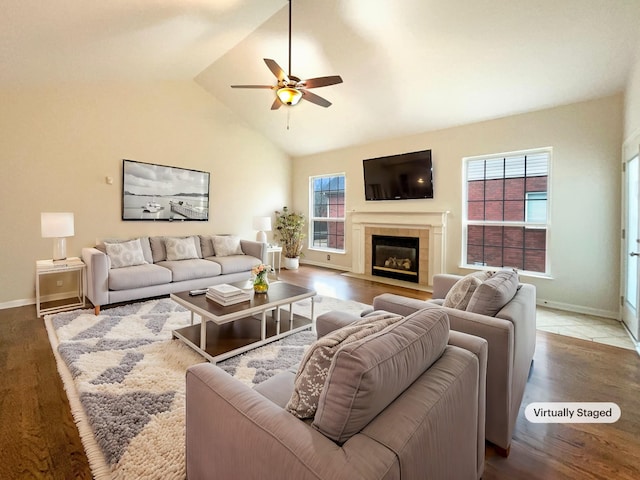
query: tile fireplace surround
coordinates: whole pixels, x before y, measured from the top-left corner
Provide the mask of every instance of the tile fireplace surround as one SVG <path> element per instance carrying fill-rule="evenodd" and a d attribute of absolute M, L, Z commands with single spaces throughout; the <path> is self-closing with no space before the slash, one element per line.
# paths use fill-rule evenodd
<path fill-rule="evenodd" d="M 372 258 L 372 235 L 380 235 L 406 237 L 418 237 L 420 241 L 419 264 L 419 285 L 427 287 L 433 285 L 433 275 L 445 272 L 447 212 L 350 212 L 352 234 L 353 264 L 353 273 L 371 275 Z"/>

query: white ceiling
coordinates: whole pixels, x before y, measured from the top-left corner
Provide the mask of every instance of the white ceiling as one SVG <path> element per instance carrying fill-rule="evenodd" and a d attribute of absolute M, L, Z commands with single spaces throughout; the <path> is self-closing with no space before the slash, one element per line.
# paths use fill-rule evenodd
<path fill-rule="evenodd" d="M 276 80 L 261 59 L 272 58 L 287 70 L 287 0 L 112 0 L 99 2 L 83 0 L 2 0 L 0 20 L 0 86 L 106 81 L 142 81 L 168 79 L 193 79 L 248 123 L 293 156 L 301 155 L 581 101 L 622 91 L 640 44 L 640 0 L 294 0 L 292 74 L 302 78 L 340 74 L 345 83 L 312 90 L 334 103 L 327 109 L 303 101 L 298 106 L 271 111 L 273 91 L 230 89 L 231 84 L 273 84 Z"/>

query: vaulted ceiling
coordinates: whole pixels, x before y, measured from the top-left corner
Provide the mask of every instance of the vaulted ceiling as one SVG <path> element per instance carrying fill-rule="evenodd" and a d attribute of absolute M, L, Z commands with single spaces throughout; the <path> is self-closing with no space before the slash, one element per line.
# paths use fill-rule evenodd
<path fill-rule="evenodd" d="M 302 78 L 340 74 L 345 83 L 312 90 L 334 104 L 326 109 L 304 101 L 297 106 L 271 111 L 273 91 L 230 89 L 231 84 L 275 84 L 275 79 L 262 60 L 271 57 L 287 70 L 288 1 L 282 0 L 113 0 L 98 2 L 83 0 L 3 0 L 0 18 L 0 87 L 84 82 L 194 80 L 246 122 L 290 154 L 296 156 L 581 101 L 622 91 L 640 46 L 640 0 L 293 0 L 292 74 Z"/>

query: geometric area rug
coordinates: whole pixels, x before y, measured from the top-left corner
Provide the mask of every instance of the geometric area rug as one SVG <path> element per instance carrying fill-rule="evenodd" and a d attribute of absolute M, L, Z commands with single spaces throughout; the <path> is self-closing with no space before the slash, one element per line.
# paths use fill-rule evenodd
<path fill-rule="evenodd" d="M 52 348 L 77 427 L 95 479 L 185 479 L 185 372 L 188 367 L 205 360 L 179 340 L 172 339 L 172 330 L 190 325 L 189 311 L 167 298 L 105 309 L 96 317 L 92 308 L 45 316 L 45 323 Z M 307 346 L 315 341 L 315 333 L 304 331 L 217 363 L 219 367 L 251 387 L 299 363 Z M 357 302 L 340 300 L 323 296 L 315 296 L 315 316 L 331 310 L 345 310 L 359 313 L 365 306 Z M 294 304 L 294 309 L 308 315 L 310 299 Z"/>

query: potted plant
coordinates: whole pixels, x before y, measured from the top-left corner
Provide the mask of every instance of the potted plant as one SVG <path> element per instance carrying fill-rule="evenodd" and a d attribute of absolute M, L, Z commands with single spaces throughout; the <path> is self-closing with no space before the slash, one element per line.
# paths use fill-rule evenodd
<path fill-rule="evenodd" d="M 276 220 L 274 233 L 282 247 L 282 252 L 285 258 L 284 263 L 284 267 L 288 269 L 297 269 L 299 264 L 299 258 L 302 253 L 304 235 L 303 230 L 305 223 L 305 216 L 301 213 L 290 212 L 286 206 L 280 211 L 275 211 Z"/>

